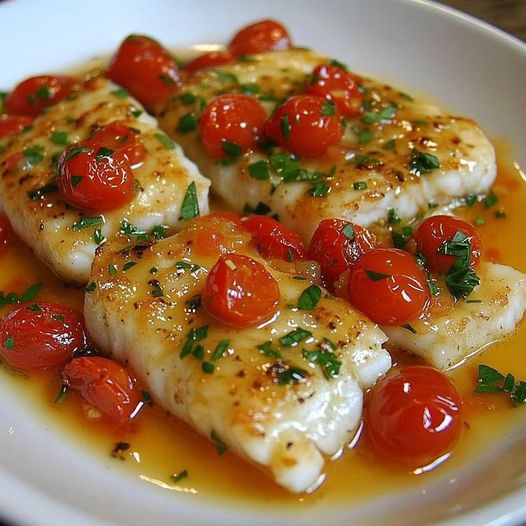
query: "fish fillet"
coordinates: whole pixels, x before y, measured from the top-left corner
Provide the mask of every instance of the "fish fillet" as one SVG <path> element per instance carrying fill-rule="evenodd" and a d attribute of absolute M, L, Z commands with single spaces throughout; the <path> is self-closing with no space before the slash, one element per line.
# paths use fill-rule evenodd
<path fill-rule="evenodd" d="M 181 203 L 190 184 L 195 181 L 198 200 L 202 213 L 208 210 L 208 180 L 201 176 L 194 164 L 185 158 L 180 147 L 172 143 L 157 127 L 156 120 L 144 113 L 140 104 L 110 82 L 100 78 L 94 80 L 71 100 L 65 100 L 50 108 L 35 120 L 32 127 L 5 144 L 5 150 L 0 155 L 0 202 L 15 231 L 53 271 L 63 279 L 83 283 L 87 282 L 97 243 L 118 234 L 123 219 L 140 231 L 151 231 L 155 226 L 178 227 L 181 221 Z M 62 142 L 74 143 L 86 139 L 93 128 L 117 120 L 138 131 L 147 151 L 146 160 L 134 172 L 138 188 L 132 201 L 122 207 L 100 215 L 91 213 L 86 215 L 101 218 L 99 225 L 78 229 L 73 227 L 85 215 L 65 203 L 61 194 L 56 188 L 54 161 L 67 145 L 57 143 L 57 132 L 62 133 Z"/>
<path fill-rule="evenodd" d="M 245 92 L 259 98 L 270 115 L 279 100 L 303 92 L 314 67 L 328 59 L 308 50 L 295 49 L 245 57 L 230 65 L 201 71 L 192 76 L 178 95 L 156 109 L 161 127 L 182 145 L 185 152 L 212 181 L 212 191 L 237 211 L 261 208 L 279 216 L 282 222 L 302 235 L 307 242 L 321 220 L 334 217 L 350 220 L 365 227 L 386 219 L 389 209 L 395 209 L 402 220 L 410 220 L 431 205 L 441 206 L 470 193 L 485 193 L 497 176 L 494 149 L 482 131 L 472 120 L 451 115 L 437 107 L 422 103 L 386 84 L 363 79 L 363 114 L 347 122 L 341 146 L 331 148 L 323 158 L 301 161 L 301 167 L 311 172 L 318 172 L 328 175 L 324 180 L 329 186 L 328 195 L 316 198 L 307 193 L 314 187 L 312 182 L 285 181 L 275 156 L 286 152 L 277 148 L 270 153 L 262 149 L 247 152 L 234 162 L 226 165 L 211 158 L 202 147 L 197 129 L 189 129 L 182 126 L 186 119 L 197 119 L 207 102 L 223 92 Z M 425 173 L 417 172 L 411 161 L 413 152 L 434 154 L 439 159 L 440 167 Z M 258 180 L 251 177 L 248 168 L 250 164 L 261 160 L 270 162 L 270 179 Z"/>
<path fill-rule="evenodd" d="M 381 347 L 386 338 L 381 330 L 342 300 L 331 297 L 324 292 L 315 310 L 297 309 L 299 295 L 313 282 L 271 268 L 252 248 L 247 234 L 238 232 L 233 223 L 216 219 L 213 228 L 222 240 L 221 250 L 249 255 L 264 264 L 278 282 L 281 296 L 278 312 L 271 320 L 256 328 L 230 328 L 213 320 L 198 303 L 207 272 L 219 257 L 199 254 L 194 247 L 202 235 L 202 223 L 193 220 L 179 233 L 170 238 L 114 252 L 108 244 L 100 247 L 92 270 L 93 291 L 85 295 L 85 315 L 88 331 L 98 347 L 132 366 L 159 404 L 206 436 L 220 441 L 237 454 L 265 468 L 281 486 L 293 492 L 304 492 L 320 482 L 326 455 L 334 454 L 349 441 L 360 422 L 364 389 L 369 387 L 391 367 L 390 355 Z M 342 364 L 335 378 L 326 375 L 320 365 L 303 358 L 303 350 L 328 350 Z M 206 337 L 193 344 L 194 351 L 183 358 L 181 354 L 191 330 L 207 328 Z M 279 340 L 300 327 L 311 334 L 299 344 L 288 347 Z M 294 367 L 302 369 L 305 376 L 290 384 L 283 383 Z M 225 349 L 220 358 L 212 356 L 219 343 L 226 340 Z M 211 365 L 214 369 L 212 373 L 204 371 Z M 124 272 L 131 262 L 136 265 Z"/>
<path fill-rule="evenodd" d="M 390 345 L 413 353 L 424 358 L 434 366 L 442 370 L 449 369 L 458 365 L 468 358 L 492 343 L 496 342 L 515 330 L 526 309 L 526 275 L 508 266 L 492 263 L 482 263 L 477 271 L 481 281 L 466 301 L 458 301 L 453 309 L 445 315 L 411 323 L 416 335 L 402 327 L 383 327 L 384 332 L 388 335 Z"/>

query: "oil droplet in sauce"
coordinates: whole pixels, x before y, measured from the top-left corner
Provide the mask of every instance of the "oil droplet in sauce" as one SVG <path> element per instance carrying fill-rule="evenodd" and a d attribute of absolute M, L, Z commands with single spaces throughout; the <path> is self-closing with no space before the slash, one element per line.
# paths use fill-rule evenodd
<path fill-rule="evenodd" d="M 126 476 L 139 477 L 146 484 L 153 484 L 169 490 L 201 495 L 207 499 L 253 507 L 270 503 L 274 506 L 331 506 L 340 502 L 348 506 L 371 497 L 395 493 L 409 487 L 417 487 L 435 477 L 446 477 L 463 464 L 487 451 L 524 419 L 526 408 L 514 409 L 509 399 L 501 395 L 473 393 L 477 378 L 478 364 L 485 363 L 505 373 L 512 372 L 516 378 L 526 379 L 526 361 L 521 357 L 526 344 L 526 328 L 523 322 L 516 333 L 494 345 L 450 373 L 464 400 L 465 427 L 462 437 L 448 460 L 432 472 L 415 475 L 375 457 L 363 440 L 357 440 L 327 464 L 325 482 L 312 494 L 292 495 L 275 485 L 265 473 L 228 452 L 220 456 L 211 442 L 156 406 L 146 404 L 138 418 L 125 430 L 113 428 L 99 421 L 89 421 L 86 417 L 86 407 L 78 395 L 70 392 L 61 404 L 53 403 L 60 386 L 59 370 L 32 373 L 27 377 L 16 376 L 5 366 L 0 368 L 1 382 L 26 397 L 27 413 L 54 423 L 58 431 L 69 434 L 72 440 L 83 442 L 93 456 Z M 477 205 L 472 209 L 464 208 L 461 213 L 472 222 L 481 213 L 486 221 L 480 228 L 486 254 L 493 260 L 513 266 L 519 270 L 526 272 L 526 244 L 521 242 L 525 220 L 526 185 L 517 169 L 502 161 L 504 146 L 499 146 L 499 173 L 494 189 L 499 198 L 497 205 L 487 211 Z M 65 286 L 38 262 L 27 247 L 16 241 L 0 260 L 0 289 L 6 292 L 14 290 L 20 292 L 36 281 L 44 283 L 38 298 L 60 302 L 81 309 L 84 291 Z M 400 364 L 420 362 L 406 354 L 395 354 L 395 360 Z M 112 458 L 111 453 L 118 441 L 130 446 Z M 189 475 L 174 482 L 172 476 L 185 470 Z M 497 218 L 496 211 L 505 212 L 506 218 Z"/>

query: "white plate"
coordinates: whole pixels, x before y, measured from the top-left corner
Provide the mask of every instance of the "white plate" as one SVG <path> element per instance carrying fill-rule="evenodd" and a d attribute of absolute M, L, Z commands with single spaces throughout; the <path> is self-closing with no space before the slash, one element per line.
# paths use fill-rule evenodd
<path fill-rule="evenodd" d="M 526 46 L 489 26 L 447 9 L 423 1 L 395 0 L 271 0 L 250 2 L 242 0 L 197 0 L 176 2 L 167 0 L 91 0 L 87 2 L 70 2 L 55 0 L 13 0 L 0 4 L 2 62 L 0 72 L 0 88 L 6 89 L 27 75 L 61 69 L 99 54 L 113 51 L 124 36 L 132 32 L 151 34 L 170 46 L 223 42 L 237 29 L 252 20 L 270 16 L 284 21 L 298 44 L 308 45 L 348 63 L 355 71 L 392 82 L 411 93 L 423 93 L 462 114 L 476 118 L 492 137 L 504 138 L 515 147 L 513 157 L 526 167 L 526 122 L 524 118 L 526 86 Z M 250 510 L 207 503 L 187 495 L 158 490 L 108 467 L 66 440 L 60 430 L 48 429 L 42 419 L 9 393 L 3 384 L 0 402 L 0 515 L 15 523 L 34 526 L 52 524 L 92 525 L 111 523 L 191 526 L 213 524 L 218 526 L 275 525 L 404 524 L 427 524 L 437 520 L 462 524 L 517 524 L 526 520 L 526 429 L 506 437 L 492 455 L 462 469 L 446 480 L 429 486 L 424 492 L 414 490 L 359 506 L 305 514 Z"/>

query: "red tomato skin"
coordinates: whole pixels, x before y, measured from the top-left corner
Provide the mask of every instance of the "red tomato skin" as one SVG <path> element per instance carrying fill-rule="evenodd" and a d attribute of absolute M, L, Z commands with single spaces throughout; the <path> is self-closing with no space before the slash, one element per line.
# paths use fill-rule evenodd
<path fill-rule="evenodd" d="M 92 141 L 85 141 L 71 146 L 63 152 L 58 161 L 59 173 L 59 187 L 68 203 L 85 211 L 101 212 L 117 209 L 130 201 L 134 194 L 134 175 L 129 163 L 124 157 L 116 152 L 110 156 L 97 160 L 97 153 L 103 144 Z M 75 148 L 81 147 L 87 149 L 70 158 Z M 74 177 L 83 177 L 78 183 Z"/>
<path fill-rule="evenodd" d="M 27 116 L 7 115 L 0 115 L 0 139 L 19 133 L 25 128 L 31 124 L 33 120 L 32 118 Z"/>
<path fill-rule="evenodd" d="M 366 315 L 374 322 L 383 325 L 403 325 L 419 317 L 429 302 L 430 297 L 425 273 L 410 254 L 398 249 L 376 248 L 364 253 L 352 267 L 349 278 L 348 290 L 351 303 Z M 378 279 L 373 279 L 368 275 L 367 271 L 385 275 L 389 277 Z"/>
<path fill-rule="evenodd" d="M 375 236 L 363 227 L 341 219 L 327 219 L 320 222 L 310 241 L 308 249 L 308 258 L 318 262 L 320 266 L 324 283 L 331 289 L 334 285 L 335 281 L 360 258 L 363 253 L 376 247 L 377 243 Z M 351 240 L 345 235 L 344 228 L 352 225 L 354 236 Z"/>
<path fill-rule="evenodd" d="M 222 50 L 218 51 L 212 51 L 198 56 L 187 63 L 183 68 L 190 73 L 194 73 L 202 69 L 226 65 L 233 61 L 234 57 L 229 50 Z"/>
<path fill-rule="evenodd" d="M 228 48 L 232 54 L 236 56 L 263 53 L 268 51 L 289 49 L 291 46 L 291 38 L 286 28 L 279 22 L 269 19 L 259 21 L 240 30 L 229 43 Z"/>
<path fill-rule="evenodd" d="M 80 392 L 81 396 L 89 403 L 96 407 L 104 414 L 117 424 L 121 425 L 127 422 L 136 415 L 138 407 L 141 402 L 142 396 L 134 378 L 124 367 L 112 360 L 101 357 L 78 357 L 65 366 L 62 375 L 64 384 L 73 389 Z"/>
<path fill-rule="evenodd" d="M 340 116 L 338 108 L 334 106 L 334 113 L 330 115 L 324 115 L 322 112 L 327 102 L 324 98 L 310 95 L 298 95 L 290 98 L 278 108 L 266 123 L 265 132 L 270 139 L 286 149 L 301 157 L 315 157 L 323 155 L 328 148 L 339 143 L 343 133 L 340 121 Z"/>
<path fill-rule="evenodd" d="M 277 258 L 287 261 L 291 261 L 305 259 L 306 255 L 306 249 L 299 235 L 276 220 L 267 216 L 254 215 L 242 219 L 242 224 L 250 233 L 259 253 L 265 258 Z"/>
<path fill-rule="evenodd" d="M 456 260 L 456 256 L 439 254 L 438 249 L 442 246 L 445 241 L 450 241 L 459 230 L 467 236 L 471 244 L 471 266 L 473 267 L 477 265 L 480 258 L 482 244 L 480 235 L 476 228 L 470 223 L 459 218 L 445 215 L 436 215 L 426 219 L 418 226 L 413 235 L 413 237 L 416 242 L 418 251 L 424 255 L 428 267 L 431 272 L 438 273 L 446 272 Z"/>
<path fill-rule="evenodd" d="M 180 84 L 180 78 L 176 62 L 165 49 L 155 40 L 143 35 L 129 35 L 121 44 L 117 52 L 111 60 L 107 73 L 108 78 L 127 89 L 132 95 L 148 108 L 168 98 Z"/>
<path fill-rule="evenodd" d="M 225 140 L 240 146 L 242 151 L 254 148 L 262 132 L 266 119 L 266 113 L 262 106 L 255 98 L 242 94 L 226 94 L 221 95 L 210 102 L 201 116 L 199 123 L 199 129 L 203 145 L 208 154 L 215 158 L 226 158 L 230 156 L 224 149 Z"/>
<path fill-rule="evenodd" d="M 28 303 L 20 305 L 0 319 L 0 355 L 14 368 L 29 369 L 55 366 L 65 362 L 70 359 L 73 353 L 84 348 L 87 340 L 83 318 L 81 313 L 68 307 L 50 302 L 39 302 L 34 304 Z"/>
<path fill-rule="evenodd" d="M 97 142 L 108 148 L 118 151 L 132 166 L 136 166 L 143 162 L 146 156 L 146 150 L 140 137 L 134 130 L 119 121 L 114 121 L 104 126 L 96 128 L 91 135 L 90 140 Z"/>
<path fill-rule="evenodd" d="M 7 249 L 11 242 L 12 231 L 10 223 L 6 215 L 0 212 L 0 255 L 2 255 Z"/>
<path fill-rule="evenodd" d="M 346 117 L 352 117 L 360 114 L 362 97 L 358 88 L 356 79 L 351 74 L 340 67 L 328 64 L 323 64 L 316 67 L 313 71 L 312 77 L 307 89 L 307 93 L 325 98 L 327 100 L 334 102 L 338 107 L 342 115 Z"/>
<path fill-rule="evenodd" d="M 38 116 L 44 108 L 57 103 L 65 98 L 73 92 L 78 87 L 78 80 L 72 77 L 43 75 L 29 78 L 19 83 L 8 96 L 6 100 L 6 105 L 7 113 L 11 115 L 34 117 Z"/>
<path fill-rule="evenodd" d="M 280 294 L 277 282 L 262 264 L 247 256 L 235 254 L 227 254 L 221 256 L 215 265 L 211 268 L 207 277 L 202 295 L 202 304 L 210 315 L 224 324 L 240 328 L 256 326 L 268 320 L 275 314 L 279 302 Z"/>
<path fill-rule="evenodd" d="M 451 451 L 460 436 L 462 428 L 462 408 L 460 396 L 452 382 L 438 370 L 427 366 L 411 366 L 400 369 L 395 375 L 379 381 L 372 391 L 366 403 L 365 412 L 365 426 L 367 436 L 375 451 L 381 455 L 412 468 L 424 467 Z"/>

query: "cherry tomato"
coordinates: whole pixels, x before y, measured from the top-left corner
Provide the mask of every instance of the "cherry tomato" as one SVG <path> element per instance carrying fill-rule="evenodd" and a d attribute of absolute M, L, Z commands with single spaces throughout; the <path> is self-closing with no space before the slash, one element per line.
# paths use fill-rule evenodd
<path fill-rule="evenodd" d="M 348 289 L 351 303 L 369 317 L 375 323 L 387 325 L 400 325 L 405 324 L 417 318 L 422 313 L 429 301 L 429 292 L 425 273 L 410 254 L 398 249 L 375 248 L 364 253 L 353 266 L 350 273 Z"/>
<path fill-rule="evenodd" d="M 137 386 L 135 380 L 125 368 L 113 360 L 100 357 L 81 357 L 73 360 L 65 366 L 62 376 L 65 385 L 79 392 L 86 401 L 96 407 L 104 414 L 108 416 L 117 424 L 124 424 L 136 415 L 142 398 L 141 392 Z"/>
<path fill-rule="evenodd" d="M 138 35 L 129 35 L 121 44 L 117 52 L 112 59 L 107 72 L 108 78 L 121 85 L 129 91 L 131 95 L 138 99 L 141 103 L 150 108 L 156 103 L 167 99 L 180 84 L 180 80 L 177 65 L 166 49 L 161 46 L 157 41 L 146 36 Z"/>
<path fill-rule="evenodd" d="M 28 78 L 16 86 L 14 90 L 9 94 L 6 100 L 6 107 L 8 114 L 24 116 L 35 117 L 41 113 L 44 108 L 57 103 L 69 95 L 77 88 L 78 80 L 72 77 L 62 76 L 52 76 L 47 75 Z"/>
<path fill-rule="evenodd" d="M 360 226 L 341 219 L 327 219 L 320 222 L 311 239 L 308 250 L 308 258 L 319 262 L 324 282 L 328 287 L 332 288 L 335 282 L 343 272 L 351 267 L 360 257 L 363 253 L 374 248 L 377 243 L 373 234 Z"/>
<path fill-rule="evenodd" d="M 299 235 L 276 220 L 267 216 L 254 215 L 242 219 L 243 226 L 249 231 L 256 246 L 260 254 L 265 258 L 276 258 L 288 261 L 292 261 L 305 258 L 306 254 L 306 249 Z"/>
<path fill-rule="evenodd" d="M 422 253 L 426 260 L 429 271 L 439 273 L 446 272 L 457 259 L 455 255 L 447 255 L 438 253 L 439 248 L 447 241 L 451 241 L 455 234 L 459 231 L 468 237 L 471 247 L 471 266 L 476 266 L 479 260 L 481 253 L 481 238 L 476 228 L 470 223 L 464 220 L 450 216 L 444 215 L 436 215 L 426 219 L 418 226 L 413 235 L 416 242 L 418 251 Z"/>
<path fill-rule="evenodd" d="M 280 293 L 277 282 L 262 264 L 247 256 L 235 254 L 227 254 L 221 256 L 218 261 L 209 272 L 202 295 L 202 304 L 209 313 L 224 324 L 242 328 L 257 325 L 271 318 L 277 309 Z"/>
<path fill-rule="evenodd" d="M 59 174 L 59 186 L 67 202 L 72 205 L 87 211 L 108 211 L 121 207 L 132 199 L 134 192 L 134 179 L 133 172 L 128 161 L 122 156 L 115 153 L 110 154 L 101 144 L 93 141 L 84 141 L 71 146 L 64 151 L 58 160 Z"/>
<path fill-rule="evenodd" d="M 396 374 L 381 381 L 374 387 L 366 404 L 365 412 L 366 432 L 376 452 L 386 457 L 393 459 L 413 468 L 426 466 L 450 451 L 460 436 L 462 425 L 461 400 L 456 388 L 446 376 L 434 368 L 425 366 L 410 366 L 402 369 Z"/>
<path fill-rule="evenodd" d="M 0 212 L 0 255 L 4 253 L 7 249 L 11 241 L 12 232 L 11 228 L 10 223 L 6 215 Z"/>
<path fill-rule="evenodd" d="M 234 58 L 231 52 L 227 50 L 223 50 L 219 51 L 213 51 L 200 55 L 189 62 L 185 66 L 185 70 L 191 73 L 193 73 L 201 69 L 226 65 L 230 63 Z"/>
<path fill-rule="evenodd" d="M 307 91 L 310 94 L 319 96 L 335 103 L 338 107 L 343 116 L 349 117 L 354 116 L 360 113 L 361 101 L 362 97 L 358 89 L 356 79 L 348 72 L 341 67 L 328 64 L 323 64 L 316 67 L 313 72 Z"/>
<path fill-rule="evenodd" d="M 257 141 L 263 129 L 266 119 L 265 111 L 259 102 L 252 97 L 242 94 L 225 94 L 216 98 L 208 104 L 200 119 L 199 128 L 202 142 L 207 152 L 215 158 L 224 158 L 236 156 L 242 152 L 255 147 Z"/>
<path fill-rule="evenodd" d="M 323 155 L 329 147 L 338 144 L 342 136 L 342 130 L 338 108 L 332 103 L 318 96 L 306 95 L 299 95 L 290 98 L 276 110 L 267 122 L 265 129 L 267 136 L 279 145 L 302 157 L 313 157 Z"/>
<path fill-rule="evenodd" d="M 49 302 L 40 302 L 33 304 L 22 304 L 4 316 L 0 320 L 0 354 L 11 366 L 19 368 L 37 368 L 58 365 L 70 359 L 74 352 L 85 347 L 86 343 L 86 334 L 82 314 L 75 310 L 65 306 Z"/>
<path fill-rule="evenodd" d="M 96 128 L 91 135 L 91 140 L 100 143 L 106 147 L 119 152 L 133 166 L 137 165 L 144 161 L 146 154 L 145 148 L 137 132 L 123 123 L 118 121 L 114 121 L 104 126 Z"/>
<path fill-rule="evenodd" d="M 228 46 L 229 50 L 236 56 L 263 53 L 268 51 L 289 49 L 291 46 L 291 39 L 286 28 L 281 23 L 268 19 L 259 21 L 240 30 L 233 38 Z"/>
<path fill-rule="evenodd" d="M 0 139 L 16 134 L 22 131 L 25 127 L 29 126 L 32 122 L 32 118 L 26 116 L 4 115 L 0 115 Z"/>

